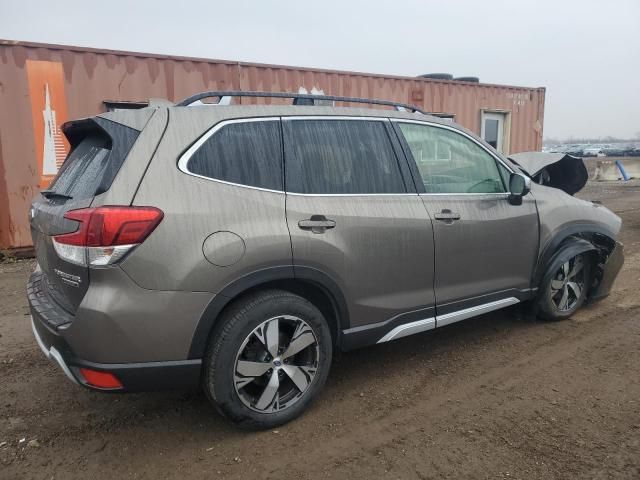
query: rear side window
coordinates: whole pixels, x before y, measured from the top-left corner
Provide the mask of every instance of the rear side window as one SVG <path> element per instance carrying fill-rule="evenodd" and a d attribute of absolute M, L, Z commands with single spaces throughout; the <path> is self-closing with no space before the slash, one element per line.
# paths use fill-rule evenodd
<path fill-rule="evenodd" d="M 274 190 L 283 190 L 282 157 L 280 122 L 274 119 L 273 121 L 255 121 L 227 124 L 208 138 L 190 158 L 187 167 L 190 173 L 213 179 L 250 186 Z"/>
<path fill-rule="evenodd" d="M 104 176 L 108 166 L 111 149 L 111 142 L 108 136 L 97 134 L 91 134 L 83 138 L 80 142 L 71 152 L 65 161 L 58 175 L 49 187 L 51 191 L 77 199 L 88 198 L 94 196 Z"/>
<path fill-rule="evenodd" d="M 349 120 L 293 120 L 284 122 L 288 131 L 286 171 L 287 191 L 308 194 L 365 194 L 402 193 L 406 191 L 397 160 L 383 123 L 379 121 Z"/>

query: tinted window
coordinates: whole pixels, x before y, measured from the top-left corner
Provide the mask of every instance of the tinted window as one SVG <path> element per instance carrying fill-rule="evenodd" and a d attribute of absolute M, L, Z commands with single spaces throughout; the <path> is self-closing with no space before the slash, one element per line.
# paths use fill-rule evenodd
<path fill-rule="evenodd" d="M 211 178 L 239 184 L 275 190 L 283 190 L 282 181 L 282 155 L 280 129 L 280 121 L 254 121 L 250 122 L 228 124 L 215 133 L 193 154 L 188 163 L 188 170 L 195 174 Z"/>
<path fill-rule="evenodd" d="M 140 131 L 96 116 L 96 118 L 76 121 L 65 127 L 64 132 L 72 148 L 48 190 L 75 198 L 88 198 L 102 193 L 108 190 L 138 137 Z"/>
<path fill-rule="evenodd" d="M 383 123 L 378 121 L 342 120 L 297 120 L 287 122 L 290 134 L 290 141 L 287 152 L 287 190 L 292 192 L 314 194 L 346 194 L 405 193 L 405 188 L 396 158 Z"/>
<path fill-rule="evenodd" d="M 78 199 L 92 197 L 96 192 L 107 171 L 111 150 L 111 142 L 108 137 L 98 134 L 90 134 L 81 140 L 68 156 L 54 181 L 49 185 L 49 190 Z"/>
<path fill-rule="evenodd" d="M 504 184 L 507 190 L 509 185 L 511 173 L 506 167 L 499 163 L 498 164 L 498 168 Z"/>
<path fill-rule="evenodd" d="M 409 146 L 418 168 L 427 193 L 497 193 L 506 192 L 505 187 L 495 159 L 487 152 L 474 142 L 462 135 L 450 130 L 431 126 L 405 123 L 399 123 L 400 128 Z"/>

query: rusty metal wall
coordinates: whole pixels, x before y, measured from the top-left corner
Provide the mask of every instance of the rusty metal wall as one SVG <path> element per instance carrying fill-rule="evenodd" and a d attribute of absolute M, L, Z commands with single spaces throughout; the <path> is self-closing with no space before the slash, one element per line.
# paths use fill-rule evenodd
<path fill-rule="evenodd" d="M 190 58 L 0 40 L 0 248 L 17 248 L 31 245 L 27 214 L 32 198 L 37 194 L 39 177 L 32 110 L 26 65 L 28 60 L 58 62 L 62 64 L 68 119 L 90 116 L 105 111 L 104 100 L 144 101 L 150 98 L 163 98 L 176 101 L 203 90 L 232 90 L 296 91 L 300 88 L 321 90 L 326 94 L 375 98 L 414 104 L 427 111 L 454 114 L 457 122 L 479 134 L 482 109 L 511 113 L 510 152 L 540 150 L 542 145 L 542 129 L 545 89 L 529 88 L 421 79 L 416 78 Z M 246 99 L 243 103 L 255 102 L 270 103 L 271 99 Z"/>

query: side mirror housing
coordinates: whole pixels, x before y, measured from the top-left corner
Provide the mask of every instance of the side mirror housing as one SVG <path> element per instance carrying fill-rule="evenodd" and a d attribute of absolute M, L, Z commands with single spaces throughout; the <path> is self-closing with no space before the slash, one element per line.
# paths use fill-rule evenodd
<path fill-rule="evenodd" d="M 522 198 L 530 192 L 531 182 L 530 178 L 521 173 L 512 173 L 510 177 L 509 186 L 509 202 L 513 205 L 522 205 Z"/>

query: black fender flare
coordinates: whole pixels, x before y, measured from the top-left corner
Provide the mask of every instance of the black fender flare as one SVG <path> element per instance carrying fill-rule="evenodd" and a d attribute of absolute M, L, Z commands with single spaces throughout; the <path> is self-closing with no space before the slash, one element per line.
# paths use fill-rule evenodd
<path fill-rule="evenodd" d="M 579 234 L 598 234 L 609 238 L 615 243 L 615 234 L 610 230 L 600 225 L 591 223 L 572 223 L 574 224 L 566 225 L 555 231 L 551 238 L 547 243 L 537 261 L 534 269 L 532 281 L 532 287 L 537 288 L 542 284 L 548 271 L 553 270 L 554 265 L 558 266 L 568 260 L 558 261 L 560 255 L 564 258 L 568 255 L 574 256 L 580 253 L 592 250 L 597 250 L 597 247 L 587 240 L 575 236 Z"/>
<path fill-rule="evenodd" d="M 560 267 L 564 263 L 579 254 L 597 250 L 597 249 L 593 244 L 586 240 L 577 238 L 574 238 L 561 247 L 552 258 L 546 269 L 538 287 L 540 287 L 547 284 L 551 277 Z M 543 294 L 542 290 L 538 288 L 538 294 Z"/>
<path fill-rule="evenodd" d="M 283 280 L 298 280 L 309 283 L 323 290 L 332 303 L 331 307 L 336 311 L 338 324 L 338 334 L 349 326 L 349 317 L 345 298 L 337 283 L 326 273 L 316 268 L 301 266 L 286 265 L 269 267 L 246 274 L 230 283 L 217 293 L 205 309 L 195 329 L 188 355 L 188 359 L 198 359 L 204 357 L 209 336 L 219 316 L 226 306 L 240 295 L 256 287 L 276 281 Z"/>

